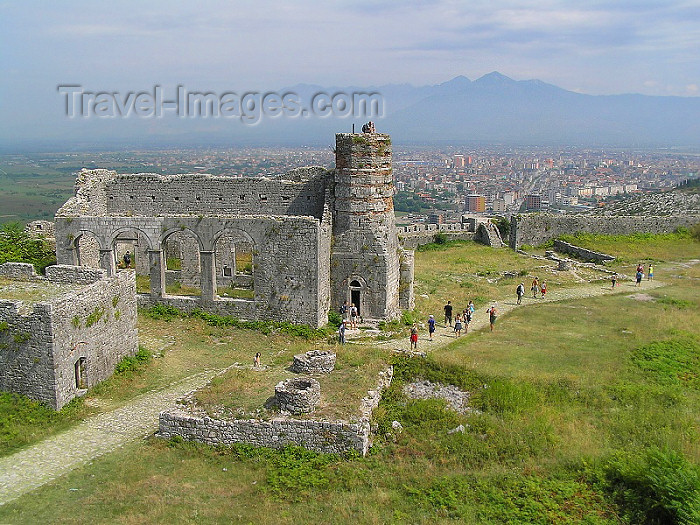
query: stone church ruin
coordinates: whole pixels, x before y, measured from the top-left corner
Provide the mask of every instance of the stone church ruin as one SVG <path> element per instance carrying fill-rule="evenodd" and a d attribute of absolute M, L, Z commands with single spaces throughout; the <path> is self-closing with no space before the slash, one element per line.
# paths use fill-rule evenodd
<path fill-rule="evenodd" d="M 326 324 L 329 309 L 336 309 L 345 302 L 356 304 L 363 319 L 395 319 L 402 309 L 413 308 L 413 253 L 400 247 L 394 218 L 391 140 L 388 135 L 373 133 L 336 135 L 336 168 L 330 171 L 320 167 L 298 168 L 276 177 L 239 178 L 201 174 L 167 175 L 149 173 L 121 174 L 106 170 L 82 170 L 77 177 L 75 195 L 59 209 L 54 220 L 58 264 L 100 267 L 110 276 L 129 263 L 148 292 L 139 295 L 139 305 L 168 304 L 185 311 L 199 309 L 249 320 L 271 319 L 320 326 Z"/>

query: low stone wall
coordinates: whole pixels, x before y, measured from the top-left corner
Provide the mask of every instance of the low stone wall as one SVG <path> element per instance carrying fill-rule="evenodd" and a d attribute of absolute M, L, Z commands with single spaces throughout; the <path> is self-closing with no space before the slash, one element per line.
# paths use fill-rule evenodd
<path fill-rule="evenodd" d="M 568 254 L 582 260 L 599 263 L 602 263 L 615 260 L 615 257 L 613 256 L 579 247 L 569 243 L 559 240 L 555 240 L 553 248 L 556 252 Z"/>
<path fill-rule="evenodd" d="M 393 370 L 390 366 L 386 371 L 381 372 L 376 389 L 369 391 L 361 402 L 358 422 L 337 421 L 303 420 L 284 418 L 275 418 L 267 421 L 258 419 L 236 420 L 218 420 L 202 415 L 190 414 L 180 409 L 171 409 L 160 413 L 158 436 L 167 439 L 176 436 L 214 446 L 223 444 L 246 443 L 256 446 L 280 448 L 290 445 L 297 445 L 316 452 L 340 454 L 352 450 L 364 455 L 368 452 L 371 443 L 370 428 L 370 418 L 373 410 L 378 404 L 381 397 L 381 391 L 389 385 L 393 376 Z"/>
<path fill-rule="evenodd" d="M 177 409 L 160 413 L 159 424 L 159 436 L 168 439 L 174 436 L 179 436 L 186 440 L 195 441 L 214 446 L 222 444 L 245 443 L 273 448 L 282 448 L 289 445 L 298 445 L 313 451 L 324 453 L 342 453 L 353 449 L 365 455 L 369 447 L 369 420 L 356 423 L 285 419 L 279 418 L 268 421 L 258 420 L 237 420 L 229 421 L 193 416 Z"/>
<path fill-rule="evenodd" d="M 28 263 L 7 262 L 0 265 L 0 277 L 2 277 L 14 280 L 32 280 L 41 278 L 36 273 L 33 265 Z"/>

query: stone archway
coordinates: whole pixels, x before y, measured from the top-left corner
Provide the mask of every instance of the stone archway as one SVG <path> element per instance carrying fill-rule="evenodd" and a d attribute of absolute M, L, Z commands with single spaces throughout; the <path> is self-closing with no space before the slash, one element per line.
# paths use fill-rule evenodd
<path fill-rule="evenodd" d="M 196 233 L 188 229 L 180 229 L 166 232 L 161 241 L 165 262 L 165 290 L 168 295 L 201 296 L 202 275 L 201 256 L 200 257 L 201 245 L 200 240 Z"/>

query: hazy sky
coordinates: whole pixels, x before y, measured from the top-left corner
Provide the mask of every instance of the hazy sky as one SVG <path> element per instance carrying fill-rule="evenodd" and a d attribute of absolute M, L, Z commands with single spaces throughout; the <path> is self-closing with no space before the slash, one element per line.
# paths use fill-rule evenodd
<path fill-rule="evenodd" d="M 235 1 L 162 2 L 24 1 L 0 2 L 0 140 L 16 133 L 23 135 L 59 114 L 61 102 L 55 86 L 74 82 L 96 90 L 142 90 L 155 84 L 172 85 L 183 83 L 200 89 L 273 90 L 299 83 L 366 86 L 400 82 L 418 85 L 441 83 L 461 74 L 473 79 L 494 70 L 518 80 L 536 78 L 570 90 L 592 94 L 639 93 L 653 95 L 700 96 L 700 1 L 658 0 L 555 1 L 441 0 L 292 2 L 288 1 Z"/>

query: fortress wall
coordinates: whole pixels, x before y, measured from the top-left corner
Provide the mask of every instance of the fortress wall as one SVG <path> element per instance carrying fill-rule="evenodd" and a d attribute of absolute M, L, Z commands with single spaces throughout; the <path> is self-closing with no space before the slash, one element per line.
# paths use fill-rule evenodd
<path fill-rule="evenodd" d="M 259 214 L 313 216 L 319 218 L 323 211 L 325 183 L 323 176 L 317 176 L 309 180 L 295 181 L 261 178 L 236 178 L 196 174 L 167 176 L 154 174 L 134 174 L 130 175 L 119 175 L 106 185 L 107 214 L 118 215 L 179 215 L 186 214 L 210 216 L 219 214 L 228 215 L 248 215 Z"/>
<path fill-rule="evenodd" d="M 18 393 L 57 408 L 54 374 L 53 343 L 51 328 L 51 306 L 47 303 L 39 303 L 29 311 L 23 311 L 21 301 L 0 300 L 0 390 Z"/>
<path fill-rule="evenodd" d="M 700 222 L 700 215 L 666 216 L 611 216 L 531 214 L 529 215 L 515 215 L 511 217 L 510 247 L 517 250 L 522 244 L 539 245 L 564 234 L 571 234 L 579 232 L 615 235 L 620 234 L 643 233 L 667 233 L 675 231 L 679 227 L 690 227 Z"/>
<path fill-rule="evenodd" d="M 35 303 L 30 309 L 20 301 L 0 301 L 0 390 L 16 392 L 59 409 L 85 388 L 93 386 L 111 375 L 117 362 L 126 355 L 133 355 L 137 349 L 135 278 L 133 272 L 121 272 L 116 276 L 109 278 L 104 277 L 84 286 L 77 282 L 75 290 L 44 302 Z M 80 275 L 81 267 L 72 271 L 64 267 L 53 270 L 53 275 L 62 277 L 53 282 L 71 283 L 70 276 Z M 83 357 L 84 383 L 80 389 L 76 379 L 76 361 Z"/>
<path fill-rule="evenodd" d="M 101 279 L 70 294 L 62 296 L 52 303 L 51 329 L 54 339 L 53 353 L 55 370 L 56 408 L 59 409 L 79 393 L 75 375 L 75 363 L 80 357 L 85 357 L 85 388 L 90 388 L 111 376 L 117 363 L 125 356 L 134 354 L 138 351 L 137 314 L 134 272 L 120 272 L 114 276 Z"/>
<path fill-rule="evenodd" d="M 402 246 L 407 249 L 415 249 L 419 246 L 432 243 L 436 233 L 443 233 L 448 240 L 473 240 L 475 233 L 467 224 L 444 224 L 440 225 L 432 224 L 421 224 L 399 227 L 399 236 Z"/>

